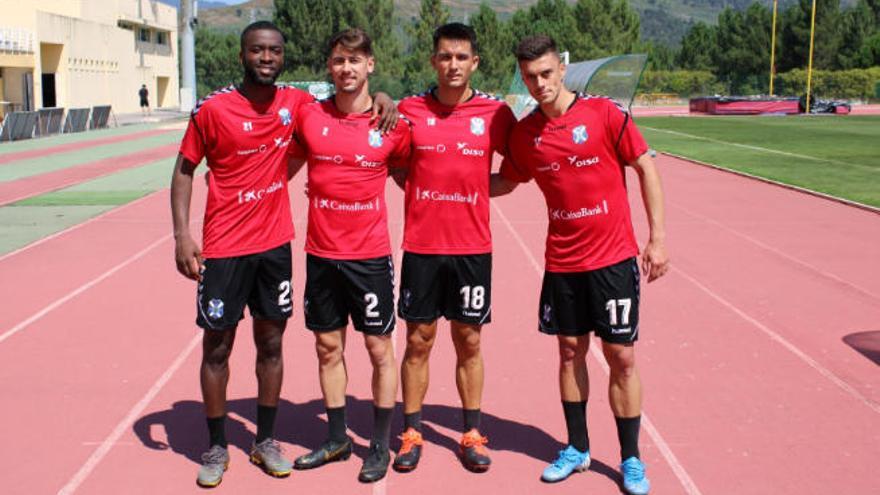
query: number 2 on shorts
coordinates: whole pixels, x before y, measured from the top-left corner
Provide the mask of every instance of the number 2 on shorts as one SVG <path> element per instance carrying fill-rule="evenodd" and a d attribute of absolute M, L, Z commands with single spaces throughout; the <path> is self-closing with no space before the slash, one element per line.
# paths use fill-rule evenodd
<path fill-rule="evenodd" d="M 290 295 L 291 285 L 289 280 L 285 280 L 280 283 L 278 287 L 279 292 L 278 301 L 278 306 L 286 306 L 291 304 Z"/>
<path fill-rule="evenodd" d="M 364 295 L 364 300 L 367 305 L 365 311 L 365 316 L 369 318 L 376 318 L 380 316 L 379 312 L 375 309 L 378 305 L 379 302 L 378 297 L 375 293 L 370 292 Z"/>

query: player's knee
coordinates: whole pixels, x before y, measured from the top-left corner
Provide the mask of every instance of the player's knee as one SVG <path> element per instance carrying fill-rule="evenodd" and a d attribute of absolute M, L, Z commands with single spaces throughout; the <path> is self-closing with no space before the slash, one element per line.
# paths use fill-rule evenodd
<path fill-rule="evenodd" d="M 408 358 L 427 358 L 431 351 L 435 340 L 434 336 L 428 336 L 418 332 L 413 332 L 408 336 L 406 353 Z"/>
<path fill-rule="evenodd" d="M 604 354 L 610 369 L 611 373 L 615 376 L 626 378 L 631 376 L 635 373 L 636 363 L 635 354 L 632 347 L 617 346 L 606 347 Z"/>
<path fill-rule="evenodd" d="M 332 366 L 341 363 L 343 358 L 343 347 L 334 343 L 325 343 L 319 342 L 316 346 L 318 359 L 321 366 Z"/>
<path fill-rule="evenodd" d="M 456 349 L 459 359 L 469 359 L 478 358 L 480 355 L 480 333 L 475 331 L 456 339 Z"/>
<path fill-rule="evenodd" d="M 560 339 L 558 348 L 560 361 L 561 365 L 566 366 L 572 366 L 577 362 L 585 358 L 585 349 L 581 349 L 576 341 L 564 339 Z"/>

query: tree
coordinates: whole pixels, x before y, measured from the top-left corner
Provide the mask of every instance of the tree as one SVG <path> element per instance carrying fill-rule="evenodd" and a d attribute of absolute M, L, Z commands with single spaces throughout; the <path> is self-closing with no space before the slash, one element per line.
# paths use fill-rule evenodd
<path fill-rule="evenodd" d="M 716 59 L 716 28 L 702 22 L 698 22 L 692 26 L 682 40 L 681 47 L 676 59 L 677 64 L 680 68 L 695 70 L 712 70 L 716 68 L 715 57 Z"/>
<path fill-rule="evenodd" d="M 807 68 L 809 55 L 812 0 L 799 0 L 799 3 L 788 8 L 783 15 L 782 42 L 782 51 L 780 59 L 780 71 L 798 68 Z M 813 65 L 813 69 L 831 69 L 836 67 L 837 54 L 841 40 L 839 0 L 816 0 L 816 22 Z"/>
<path fill-rule="evenodd" d="M 480 62 L 478 70 L 474 76 L 474 86 L 489 92 L 506 92 L 514 71 L 515 58 L 513 54 L 513 38 L 507 25 L 499 21 L 494 11 L 485 2 L 480 5 L 478 12 L 470 19 L 470 26 L 475 30 L 480 48 L 479 54 Z"/>
<path fill-rule="evenodd" d="M 195 32 L 195 47 L 197 95 L 203 97 L 213 91 L 241 80 L 243 72 L 242 67 L 239 62 L 240 43 L 238 35 L 231 33 L 222 33 L 205 28 L 198 28 Z"/>
<path fill-rule="evenodd" d="M 588 41 L 580 34 L 572 9 L 565 0 L 540 0 L 527 10 L 518 10 L 510 20 L 511 31 L 516 45 L 525 36 L 537 34 L 543 34 L 551 36 L 556 42 L 559 51 L 570 51 L 572 60 L 576 60 L 589 50 Z"/>
<path fill-rule="evenodd" d="M 591 59 L 614 55 L 629 53 L 638 45 L 640 22 L 638 13 L 631 8 L 626 0 L 578 0 L 573 7 L 573 13 L 578 31 L 585 40 L 577 47 L 584 52 L 572 53 L 574 60 Z"/>
<path fill-rule="evenodd" d="M 768 73 L 772 15 L 769 9 L 758 3 L 752 3 L 745 12 L 739 12 L 728 7 L 719 15 L 717 31 L 717 73 L 722 80 L 730 84 L 730 88 L 732 93 L 763 91 L 767 90 L 768 80 L 762 77 Z"/>
<path fill-rule="evenodd" d="M 873 60 L 863 48 L 865 42 L 876 30 L 873 12 L 866 0 L 860 0 L 855 6 L 843 12 L 841 16 L 841 45 L 836 57 L 836 68 L 842 69 L 861 68 L 866 68 L 873 65 Z"/>
<path fill-rule="evenodd" d="M 443 6 L 441 0 L 421 0 L 420 14 L 418 20 L 407 27 L 406 31 L 410 38 L 410 44 L 408 52 L 404 60 L 403 70 L 408 92 L 416 92 L 424 90 L 436 79 L 429 62 L 433 49 L 433 33 L 436 28 L 446 23 L 449 17 L 449 10 Z"/>

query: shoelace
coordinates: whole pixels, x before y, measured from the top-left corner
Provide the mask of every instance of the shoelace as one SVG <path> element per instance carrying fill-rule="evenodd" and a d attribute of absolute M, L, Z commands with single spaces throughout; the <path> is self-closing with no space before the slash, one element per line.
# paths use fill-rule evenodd
<path fill-rule="evenodd" d="M 225 461 L 224 451 L 219 448 L 213 448 L 208 451 L 202 454 L 201 458 L 204 464 L 217 464 L 221 463 Z"/>
<path fill-rule="evenodd" d="M 644 471 L 639 463 L 633 462 L 629 462 L 622 465 L 622 469 L 624 472 L 624 476 L 635 481 L 641 481 L 644 477 Z"/>
<path fill-rule="evenodd" d="M 563 450 L 559 452 L 559 457 L 554 461 L 553 466 L 558 469 L 562 469 L 564 467 L 569 464 L 579 463 L 579 458 L 576 454 L 568 450 Z"/>
<path fill-rule="evenodd" d="M 462 445 L 466 448 L 474 448 L 479 454 L 484 455 L 487 453 L 484 447 L 488 442 L 488 438 L 479 434 L 475 432 L 473 433 L 469 433 L 464 436 L 462 440 Z"/>
<path fill-rule="evenodd" d="M 280 445 L 274 440 L 270 439 L 263 442 L 257 446 L 257 450 L 264 454 L 269 454 L 273 455 L 280 456 L 282 451 Z"/>
<path fill-rule="evenodd" d="M 414 446 L 418 445 L 422 445 L 422 438 L 420 433 L 414 430 L 408 430 L 398 437 L 403 441 L 399 454 L 406 454 L 410 452 Z"/>

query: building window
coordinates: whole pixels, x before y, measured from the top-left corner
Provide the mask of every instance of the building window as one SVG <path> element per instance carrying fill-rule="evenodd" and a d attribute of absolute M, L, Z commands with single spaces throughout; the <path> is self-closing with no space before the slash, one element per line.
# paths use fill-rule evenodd
<path fill-rule="evenodd" d="M 167 45 L 168 43 L 168 32 L 162 31 L 157 31 L 156 34 L 156 43 L 159 45 Z"/>
<path fill-rule="evenodd" d="M 145 28 L 139 28 L 138 31 L 138 40 L 142 42 L 150 42 L 150 30 Z"/>

